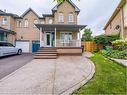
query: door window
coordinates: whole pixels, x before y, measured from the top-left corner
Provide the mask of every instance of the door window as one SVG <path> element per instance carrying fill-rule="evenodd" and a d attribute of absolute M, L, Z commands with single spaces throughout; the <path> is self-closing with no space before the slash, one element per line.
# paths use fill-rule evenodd
<path fill-rule="evenodd" d="M 49 35 L 47 32 L 46 37 L 47 41 L 46 39 L 47 42 L 46 42 L 49 47 L 50 45 L 50 33 Z"/>

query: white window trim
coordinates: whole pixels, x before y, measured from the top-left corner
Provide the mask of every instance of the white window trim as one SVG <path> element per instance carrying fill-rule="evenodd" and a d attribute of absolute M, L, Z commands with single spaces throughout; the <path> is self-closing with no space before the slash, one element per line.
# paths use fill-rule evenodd
<path fill-rule="evenodd" d="M 68 16 L 68 21 L 69 23 L 73 23 L 74 21 L 74 17 L 73 13 L 69 13 Z"/>
<path fill-rule="evenodd" d="M 29 27 L 29 24 L 28 19 L 25 19 L 24 22 L 24 26 L 25 28 Z M 26 23 L 26 21 L 27 21 L 27 22 Z"/>
<path fill-rule="evenodd" d="M 60 32 L 60 43 L 70 43 L 70 41 L 73 40 L 73 36 L 72 32 L 64 32 Z M 72 37 L 71 35 L 71 40 L 66 40 L 65 38 L 63 39 L 61 39 L 61 34 L 63 33 L 65 36 L 65 33 L 70 34 L 71 33 Z"/>
<path fill-rule="evenodd" d="M 62 12 L 60 12 L 58 18 L 58 22 L 60 23 L 64 23 L 64 13 Z"/>
<path fill-rule="evenodd" d="M 48 21 L 49 24 L 53 24 L 53 19 L 50 18 Z"/>
<path fill-rule="evenodd" d="M 4 17 L 2 20 L 2 25 L 6 25 L 7 23 L 7 17 Z M 5 20 L 6 18 L 6 22 Z"/>
<path fill-rule="evenodd" d="M 21 20 L 17 20 L 16 24 L 17 22 L 17 27 L 22 27 L 22 21 Z"/>

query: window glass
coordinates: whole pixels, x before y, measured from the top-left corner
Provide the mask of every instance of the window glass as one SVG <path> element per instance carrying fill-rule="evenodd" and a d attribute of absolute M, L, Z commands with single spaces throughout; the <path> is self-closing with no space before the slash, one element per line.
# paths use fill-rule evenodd
<path fill-rule="evenodd" d="M 14 47 L 11 43 L 7 43 L 7 46 L 10 47 Z"/>
<path fill-rule="evenodd" d="M 5 16 L 2 21 L 2 24 L 5 25 L 7 24 L 7 18 Z"/>
<path fill-rule="evenodd" d="M 27 19 L 25 19 L 24 23 L 24 27 L 28 27 L 28 23 L 29 24 Z"/>
<path fill-rule="evenodd" d="M 60 22 L 64 22 L 64 14 L 63 13 L 59 13 L 58 20 Z"/>
<path fill-rule="evenodd" d="M 66 43 L 70 43 L 68 42 L 72 41 L 72 33 L 70 32 L 61 32 L 60 35 L 60 40 L 65 42 Z"/>
<path fill-rule="evenodd" d="M 49 24 L 52 24 L 53 22 L 53 20 L 51 19 L 49 19 Z"/>
<path fill-rule="evenodd" d="M 68 16 L 68 22 L 73 22 L 74 20 L 73 12 L 72 14 L 71 12 Z"/>
<path fill-rule="evenodd" d="M 17 27 L 21 27 L 22 26 L 21 23 L 22 25 L 21 21 L 17 21 Z"/>

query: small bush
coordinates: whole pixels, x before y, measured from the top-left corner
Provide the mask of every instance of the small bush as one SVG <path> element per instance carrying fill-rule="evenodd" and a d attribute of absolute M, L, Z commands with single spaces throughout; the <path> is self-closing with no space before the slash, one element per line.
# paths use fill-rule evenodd
<path fill-rule="evenodd" d="M 110 35 L 100 35 L 95 37 L 94 40 L 97 44 L 110 45 L 111 45 L 111 42 L 119 39 L 119 35 L 117 34 L 112 35 L 114 34 Z"/>
<path fill-rule="evenodd" d="M 116 50 L 122 51 L 126 49 L 127 49 L 127 39 L 125 40 L 117 40 L 112 42 L 114 46 L 115 51 Z"/>
<path fill-rule="evenodd" d="M 127 59 L 127 49 L 122 51 L 116 50 L 109 50 L 111 51 L 102 50 L 101 52 L 105 57 L 109 57 L 119 59 Z"/>

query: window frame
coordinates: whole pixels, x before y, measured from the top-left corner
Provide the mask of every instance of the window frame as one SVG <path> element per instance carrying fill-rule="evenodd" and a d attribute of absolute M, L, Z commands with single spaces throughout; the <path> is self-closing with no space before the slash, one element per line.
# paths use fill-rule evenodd
<path fill-rule="evenodd" d="M 24 22 L 24 27 L 27 28 L 29 27 L 29 23 L 28 19 L 25 19 Z"/>
<path fill-rule="evenodd" d="M 64 13 L 63 12 L 59 12 L 58 19 L 59 24 L 60 23 L 64 23 Z"/>
<path fill-rule="evenodd" d="M 53 19 L 51 18 L 48 21 L 48 24 L 53 24 Z M 52 21 L 52 22 L 51 21 Z M 51 22 L 51 23 L 50 23 Z"/>
<path fill-rule="evenodd" d="M 74 21 L 74 17 L 73 13 L 69 13 L 68 16 L 68 23 L 73 23 Z"/>
<path fill-rule="evenodd" d="M 2 25 L 6 25 L 8 20 L 7 17 L 3 17 L 2 20 Z M 6 18 L 6 22 L 5 20 Z"/>
<path fill-rule="evenodd" d="M 72 41 L 73 40 L 73 33 L 72 32 L 60 32 L 60 43 L 70 43 L 70 41 Z M 65 35 L 67 35 L 68 38 L 67 39 L 65 39 Z M 62 37 L 62 34 L 64 34 L 64 36 Z M 71 34 L 71 37 L 70 34 Z M 70 37 L 69 36 L 70 36 Z M 69 39 L 70 38 L 70 39 Z"/>
<path fill-rule="evenodd" d="M 16 24 L 17 22 L 17 27 L 22 27 L 22 21 L 21 20 L 17 20 Z"/>

